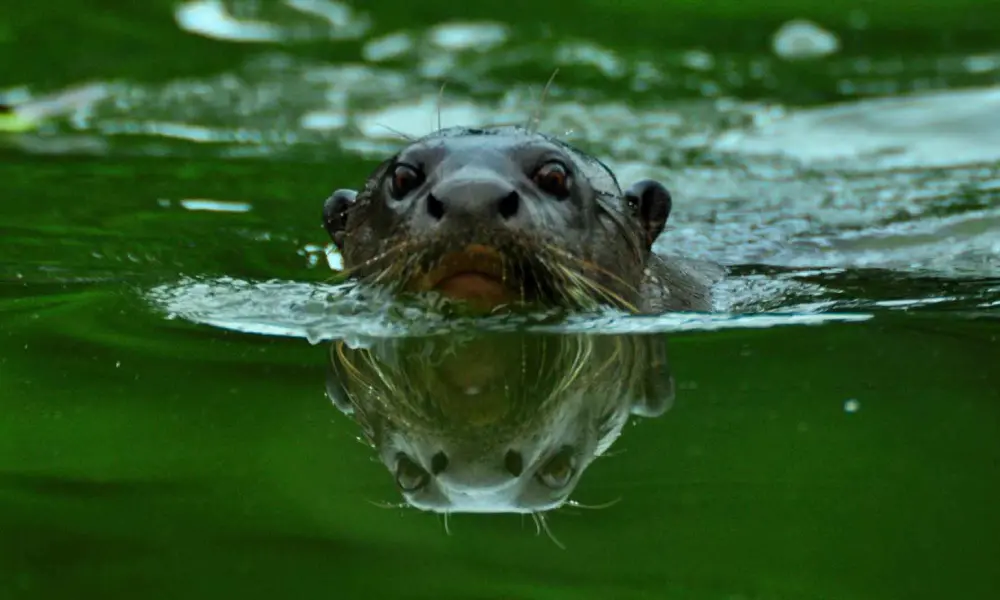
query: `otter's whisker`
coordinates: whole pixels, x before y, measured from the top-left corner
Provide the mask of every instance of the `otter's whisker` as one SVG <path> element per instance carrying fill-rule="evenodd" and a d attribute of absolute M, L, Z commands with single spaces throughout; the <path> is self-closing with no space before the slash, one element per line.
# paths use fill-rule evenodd
<path fill-rule="evenodd" d="M 602 510 L 613 506 L 621 501 L 623 497 L 619 497 L 611 501 L 595 505 L 591 505 L 585 504 L 572 500 L 567 501 L 567 505 L 578 508 L 593 510 Z"/>
<path fill-rule="evenodd" d="M 591 354 L 592 348 L 589 344 L 585 346 L 578 344 L 572 358 L 572 363 L 567 370 L 567 374 L 562 378 L 557 386 L 554 386 L 549 399 L 554 399 L 562 394 L 574 384 L 579 379 L 581 374 L 587 367 Z"/>
<path fill-rule="evenodd" d="M 397 261 L 388 267 L 384 273 L 377 278 L 379 282 L 387 278 L 394 281 L 399 284 L 405 283 L 405 279 L 398 276 L 413 271 L 416 264 L 423 260 L 423 253 L 415 253 L 408 256 L 401 261 Z"/>
<path fill-rule="evenodd" d="M 415 267 L 424 259 L 424 254 L 419 252 L 408 256 L 401 262 L 396 262 L 385 269 L 375 277 L 373 282 L 377 284 L 382 282 L 387 279 L 401 285 L 405 283 L 405 278 L 398 277 L 399 274 L 413 272 Z"/>
<path fill-rule="evenodd" d="M 574 305 L 578 304 L 578 300 L 575 293 L 578 287 L 574 285 L 568 269 L 559 262 L 550 260 L 548 256 L 543 253 L 540 260 L 536 263 L 545 273 L 538 273 L 533 270 L 533 274 L 537 280 L 546 279 L 552 281 L 551 291 L 555 293 L 556 297 L 552 299 L 560 303 Z M 539 278 L 539 275 L 544 275 L 544 278 Z"/>
<path fill-rule="evenodd" d="M 617 293 L 611 290 L 602 284 L 580 274 L 574 273 L 578 281 L 586 287 L 599 294 L 604 298 L 613 304 L 617 304 L 620 307 L 634 313 L 640 312 L 637 307 Z"/>
<path fill-rule="evenodd" d="M 596 301 L 587 294 L 587 287 L 580 284 L 579 277 L 572 271 L 564 267 L 560 267 L 560 271 L 564 274 L 563 278 L 565 282 L 566 292 L 564 295 L 568 303 L 575 306 L 582 311 L 591 308 Z"/>
<path fill-rule="evenodd" d="M 540 525 L 541 529 L 544 530 L 549 539 L 560 549 L 565 550 L 566 548 L 555 536 L 551 530 L 544 514 L 540 513 L 533 513 L 536 517 L 537 521 Z"/>
<path fill-rule="evenodd" d="M 539 126 L 544 105 L 547 95 L 554 80 L 560 69 L 556 68 L 551 75 L 542 91 L 538 106 L 532 120 L 530 129 L 531 133 L 536 133 Z"/>
<path fill-rule="evenodd" d="M 484 129 L 497 129 L 513 127 L 523 127 L 523 123 L 515 120 L 509 121 L 501 121 L 491 122 L 486 124 L 479 126 Z"/>
<path fill-rule="evenodd" d="M 439 90 L 437 101 L 437 129 L 440 130 L 442 129 L 442 109 L 444 92 L 448 81 L 444 81 L 441 86 Z"/>
<path fill-rule="evenodd" d="M 622 449 L 613 450 L 607 451 L 600 456 L 603 458 L 613 458 L 621 455 L 627 452 L 627 449 L 622 448 Z"/>
<path fill-rule="evenodd" d="M 631 288 L 631 286 L 617 275 L 569 252 L 556 246 L 549 244 L 544 245 L 545 250 L 555 255 L 573 262 L 580 267 L 601 273 L 618 280 L 627 287 Z M 575 271 L 579 276 L 585 274 Z"/>
<path fill-rule="evenodd" d="M 404 241 L 387 249 L 373 257 L 367 259 L 362 262 L 340 271 L 342 275 L 349 277 L 353 276 L 359 271 L 365 269 L 374 265 L 381 261 L 391 258 L 416 244 L 415 242 L 409 241 Z"/>
<path fill-rule="evenodd" d="M 408 505 L 404 503 L 392 503 L 385 501 L 377 501 L 366 499 L 366 502 L 378 508 L 385 509 L 403 509 L 408 508 Z"/>
<path fill-rule="evenodd" d="M 380 127 L 389 131 L 395 134 L 404 140 L 408 142 L 412 142 L 416 140 L 416 138 L 412 136 L 401 131 L 384 124 L 376 123 L 376 126 Z"/>
<path fill-rule="evenodd" d="M 632 291 L 635 291 L 635 287 L 625 280 L 619 275 L 612 272 L 557 246 L 550 244 L 545 244 L 545 247 L 548 251 L 573 261 L 585 268 L 605 275 L 615 280 Z"/>
<path fill-rule="evenodd" d="M 443 520 L 444 528 L 446 535 L 450 536 L 452 533 L 450 527 L 450 520 L 449 522 L 450 512 L 443 512 Z"/>
<path fill-rule="evenodd" d="M 561 265 L 557 268 L 566 276 L 566 278 L 576 284 L 569 289 L 574 290 L 577 299 L 582 298 L 590 299 L 581 288 L 584 288 L 598 295 L 609 302 L 632 312 L 639 312 L 637 307 L 623 297 L 601 284 L 578 272 L 570 270 Z"/>
<path fill-rule="evenodd" d="M 387 279 L 392 280 L 396 279 L 396 274 L 403 270 L 403 266 L 397 262 L 389 265 L 369 278 L 369 283 L 376 285 L 383 283 Z"/>

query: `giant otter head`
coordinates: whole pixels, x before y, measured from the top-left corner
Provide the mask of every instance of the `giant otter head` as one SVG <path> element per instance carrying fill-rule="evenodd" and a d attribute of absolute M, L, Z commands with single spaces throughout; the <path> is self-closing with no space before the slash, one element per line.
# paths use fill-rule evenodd
<path fill-rule="evenodd" d="M 630 415 L 659 416 L 673 403 L 674 381 L 667 363 L 665 341 L 661 336 L 503 333 L 470 332 L 459 338 L 454 335 L 379 340 L 368 347 L 353 348 L 340 341 L 331 346 L 327 393 L 341 410 L 354 417 L 410 506 L 437 512 L 542 512 L 564 504 L 586 468 L 614 442 Z"/>
<path fill-rule="evenodd" d="M 501 127 L 485 129 L 447 128 L 412 143 L 378 166 L 361 191 L 337 190 L 324 205 L 324 226 L 341 252 L 346 270 L 360 279 L 413 292 L 433 291 L 489 309 L 520 302 L 582 308 L 603 304 L 637 312 L 646 260 L 671 211 L 671 197 L 665 187 L 654 181 L 640 181 L 623 193 L 611 171 L 596 159 L 556 139 L 518 127 Z"/>

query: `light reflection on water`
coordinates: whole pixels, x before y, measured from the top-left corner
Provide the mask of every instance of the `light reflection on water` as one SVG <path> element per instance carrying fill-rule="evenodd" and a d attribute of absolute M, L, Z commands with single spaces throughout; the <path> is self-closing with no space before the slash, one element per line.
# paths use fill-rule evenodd
<path fill-rule="evenodd" d="M 330 0 L 285 0 L 270 7 L 273 15 L 257 15 L 258 9 L 267 6 L 260 3 L 241 1 L 225 3 L 221 0 L 192 0 L 178 5 L 175 15 L 176 23 L 183 31 L 219 40 L 246 43 L 271 43 L 317 39 L 355 39 L 361 37 L 371 28 L 370 18 L 364 14 L 358 14 L 347 4 Z M 266 20 L 266 16 L 276 16 L 292 23 L 277 23 Z M 300 15 L 290 16 L 288 10 L 297 11 Z M 312 17 L 311 22 L 301 16 Z M 282 14 L 282 4 L 287 11 Z"/>
<path fill-rule="evenodd" d="M 742 154 L 780 155 L 790 157 L 807 165 L 818 165 L 861 170 L 879 170 L 946 167 L 993 163 L 1000 160 L 1000 86 L 944 92 L 934 92 L 850 103 L 837 106 L 798 111 L 748 132 L 738 131 L 727 132 L 716 142 L 716 148 Z"/>

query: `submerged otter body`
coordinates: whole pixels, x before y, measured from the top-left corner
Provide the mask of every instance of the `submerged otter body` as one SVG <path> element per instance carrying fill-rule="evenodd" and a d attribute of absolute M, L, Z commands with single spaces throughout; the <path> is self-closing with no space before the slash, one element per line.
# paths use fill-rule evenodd
<path fill-rule="evenodd" d="M 723 273 L 717 266 L 654 254 L 651 247 L 664 228 L 672 207 L 670 192 L 657 181 L 643 180 L 623 191 L 610 169 L 598 160 L 557 139 L 514 126 L 481 129 L 455 128 L 442 130 L 415 141 L 378 166 L 360 191 L 340 189 L 324 204 L 324 225 L 340 252 L 349 275 L 360 281 L 408 292 L 434 292 L 490 310 L 519 303 L 586 309 L 604 305 L 638 313 L 711 309 L 711 286 Z"/>

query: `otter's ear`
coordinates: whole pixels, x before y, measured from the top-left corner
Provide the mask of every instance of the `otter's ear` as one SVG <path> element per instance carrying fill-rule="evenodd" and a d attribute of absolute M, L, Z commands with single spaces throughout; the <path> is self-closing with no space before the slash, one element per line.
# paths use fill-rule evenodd
<path fill-rule="evenodd" d="M 636 399 L 631 408 L 631 413 L 637 416 L 649 418 L 659 417 L 669 410 L 673 405 L 675 397 L 675 385 L 673 377 L 668 372 L 665 377 L 660 374 L 650 374 L 645 383 L 642 395 Z"/>
<path fill-rule="evenodd" d="M 336 191 L 325 201 L 323 209 L 323 221 L 324 227 L 339 251 L 343 251 L 344 239 L 347 225 L 348 211 L 355 203 L 357 192 L 349 189 L 341 189 Z"/>
<path fill-rule="evenodd" d="M 639 220 L 646 232 L 647 244 L 651 246 L 663 230 L 672 208 L 672 198 L 670 192 L 660 183 L 654 180 L 642 180 L 632 185 L 625 193 L 625 200 L 628 207 Z"/>
<path fill-rule="evenodd" d="M 672 407 L 675 397 L 675 381 L 663 341 L 653 337 L 646 337 L 645 341 L 648 354 L 648 361 L 639 387 L 638 394 L 631 407 L 631 413 L 638 416 L 650 418 L 659 417 Z"/>

